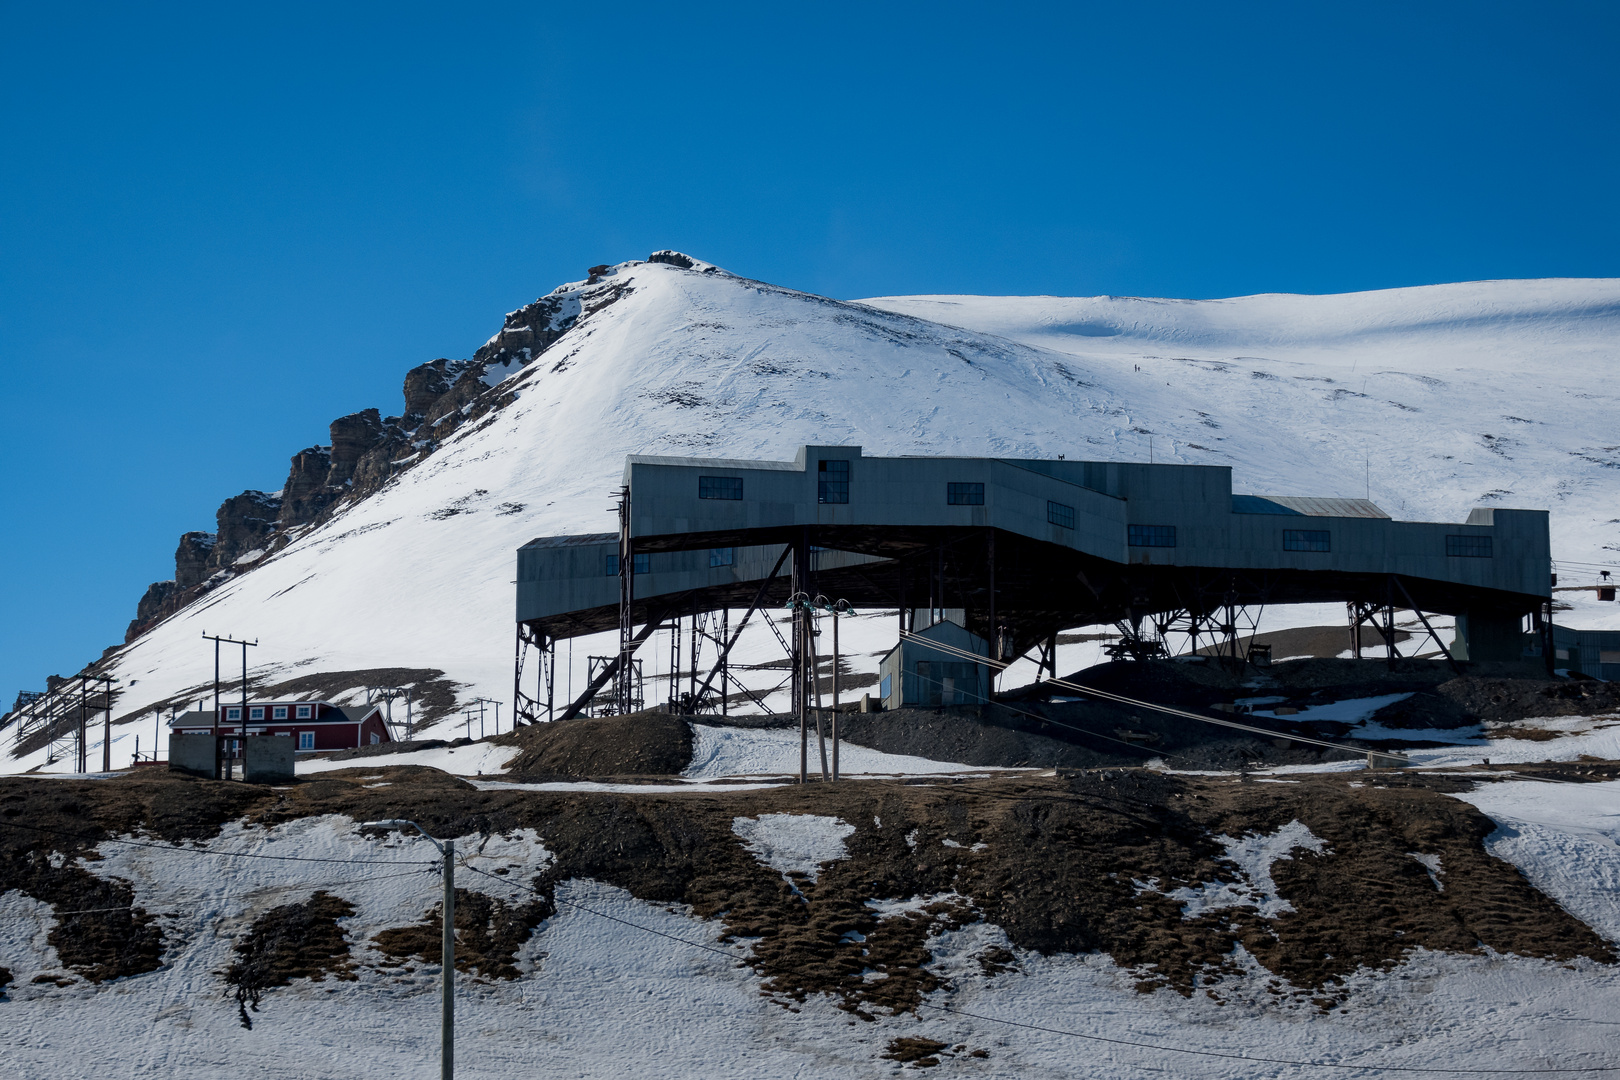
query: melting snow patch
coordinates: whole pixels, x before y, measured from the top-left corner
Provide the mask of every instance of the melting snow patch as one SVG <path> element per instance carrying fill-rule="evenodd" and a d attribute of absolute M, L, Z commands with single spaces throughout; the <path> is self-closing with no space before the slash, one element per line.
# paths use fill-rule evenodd
<path fill-rule="evenodd" d="M 1496 822 L 1499 828 L 1485 839 L 1488 852 L 1517 866 L 1533 886 L 1557 900 L 1568 912 L 1611 941 L 1620 941 L 1620 808 L 1620 781 L 1579 784 L 1558 784 L 1535 781 L 1509 781 L 1482 785 L 1474 791 L 1453 796 L 1473 805 Z"/>
<path fill-rule="evenodd" d="M 900 917 L 914 913 L 923 914 L 928 909 L 940 904 L 949 904 L 955 906 L 971 906 L 971 901 L 954 891 L 922 896 L 915 896 L 907 900 L 879 899 L 870 899 L 865 902 L 865 906 L 874 911 L 880 921 Z"/>
<path fill-rule="evenodd" d="M 1441 858 L 1438 854 L 1425 854 L 1410 852 L 1409 856 L 1424 866 L 1437 890 L 1443 892 L 1445 887 L 1439 878 L 1443 873 Z"/>
<path fill-rule="evenodd" d="M 733 776 L 790 775 L 798 773 L 800 748 L 798 731 L 725 727 L 699 723 L 693 726 L 694 742 L 691 763 L 682 775 L 689 779 L 711 779 Z M 980 767 L 907 755 L 890 754 L 846 742 L 841 745 L 841 774 L 851 779 L 863 775 L 892 776 L 978 774 L 1009 770 L 993 767 Z M 811 757 L 815 758 L 816 751 L 812 742 Z"/>
<path fill-rule="evenodd" d="M 1224 835 L 1215 838 L 1226 848 L 1225 860 L 1235 864 L 1245 880 L 1234 882 L 1205 882 L 1196 887 L 1185 887 L 1163 894 L 1183 902 L 1183 919 L 1192 919 L 1210 911 L 1243 906 L 1254 906 L 1262 918 L 1272 918 L 1295 910 L 1289 902 L 1278 895 L 1270 870 L 1275 861 L 1292 858 L 1292 851 L 1299 848 L 1320 854 L 1326 850 L 1325 843 L 1296 819 L 1269 835 L 1249 834 L 1237 839 Z M 1157 884 L 1155 879 L 1146 885 L 1134 881 L 1139 894 Z"/>
<path fill-rule="evenodd" d="M 1362 698 L 1349 699 L 1306 708 L 1291 716 L 1294 721 L 1331 721 L 1355 725 L 1365 722 L 1381 709 L 1412 697 L 1411 692 Z M 1272 715 L 1268 709 L 1257 708 L 1253 711 L 1258 715 Z M 1247 699 L 1258 702 L 1265 699 Z"/>
<path fill-rule="evenodd" d="M 823 864 L 848 858 L 844 840 L 856 830 L 854 826 L 836 817 L 816 815 L 775 813 L 761 815 L 757 818 L 737 817 L 733 819 L 733 832 L 744 841 L 744 845 L 757 860 L 781 873 L 791 884 L 790 873 L 802 874 L 814 883 Z"/>
<path fill-rule="evenodd" d="M 295 763 L 295 771 L 300 776 L 314 773 L 347 769 L 415 765 L 431 767 L 456 775 L 497 774 L 504 772 L 509 762 L 521 752 L 517 747 L 499 745 L 485 742 L 457 747 L 446 747 L 346 759 L 315 758 L 299 760 Z"/>

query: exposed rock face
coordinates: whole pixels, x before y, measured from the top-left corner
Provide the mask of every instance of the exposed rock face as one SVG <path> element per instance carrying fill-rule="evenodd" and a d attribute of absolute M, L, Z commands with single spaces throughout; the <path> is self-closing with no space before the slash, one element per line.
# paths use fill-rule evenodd
<path fill-rule="evenodd" d="M 582 311 L 578 297 L 553 294 L 508 314 L 501 330 L 473 355 L 473 363 L 490 365 L 508 363 L 526 364 L 548 348 L 574 325 Z"/>
<path fill-rule="evenodd" d="M 280 495 L 250 490 L 226 500 L 218 509 L 216 516 L 217 525 L 216 540 L 207 565 L 215 570 L 230 568 L 242 557 L 256 551 L 266 551 L 277 526 L 281 502 Z"/>
<path fill-rule="evenodd" d="M 130 627 L 130 631 L 138 631 L 138 628 L 156 621 L 165 614 L 164 605 L 180 588 L 175 581 L 161 581 L 151 585 L 138 603 L 136 617 Z M 127 641 L 134 633 L 126 633 Z"/>
<path fill-rule="evenodd" d="M 218 531 L 184 533 L 177 550 L 175 580 L 152 584 L 139 603 L 125 642 L 290 541 L 292 534 L 337 512 L 346 502 L 378 491 L 396 474 L 426 458 L 457 429 L 510 399 L 492 390 L 503 379 L 537 358 L 584 319 L 612 304 L 629 290 L 627 285 L 613 277 L 611 265 L 592 267 L 587 283 L 564 286 L 505 316 L 502 328 L 467 360 L 440 358 L 408 370 L 403 380 L 404 415 L 384 418 L 374 407 L 332 421 L 329 445 L 308 447 L 294 455 L 283 491 L 271 494 L 249 490 L 222 503 L 217 513 Z M 677 251 L 659 251 L 648 260 L 691 270 L 695 261 Z M 262 554 L 245 562 L 238 561 L 255 551 Z"/>
<path fill-rule="evenodd" d="M 348 483 L 354 475 L 355 467 L 364 453 L 385 440 L 379 411 L 375 407 L 334 420 L 331 425 L 330 469 L 326 479 L 326 486 L 333 487 Z"/>
<path fill-rule="evenodd" d="M 182 535 L 175 555 L 176 569 L 175 585 L 183 590 L 201 584 L 209 575 L 208 563 L 216 542 L 216 534 L 203 532 L 189 532 Z"/>
<path fill-rule="evenodd" d="M 325 480 L 330 470 L 330 453 L 327 447 L 316 446 L 304 449 L 293 456 L 289 476 L 284 486 L 278 524 L 284 529 L 313 519 L 332 501 L 324 495 Z"/>
<path fill-rule="evenodd" d="M 647 262 L 667 264 L 683 269 L 692 269 L 695 264 L 692 259 L 679 252 L 671 250 L 663 250 L 649 255 Z"/>
<path fill-rule="evenodd" d="M 421 418 L 439 397 L 449 389 L 450 383 L 445 374 L 446 368 L 452 361 L 442 358 L 407 371 L 404 382 L 405 418 Z"/>

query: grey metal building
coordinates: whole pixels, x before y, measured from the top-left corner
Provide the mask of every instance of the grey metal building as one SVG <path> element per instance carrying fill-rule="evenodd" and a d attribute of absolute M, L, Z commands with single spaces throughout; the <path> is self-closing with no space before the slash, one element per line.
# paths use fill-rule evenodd
<path fill-rule="evenodd" d="M 802 446 L 791 462 L 631 456 L 626 461 L 619 533 L 536 539 L 518 552 L 517 618 L 521 638 L 537 643 L 619 627 L 626 651 L 638 642 L 631 629 L 703 611 L 816 594 L 902 611 L 962 609 L 965 629 L 988 642 L 992 656 L 1003 660 L 1040 647 L 1067 627 L 1115 622 L 1127 633 L 1174 624 L 1214 640 L 1235 640 L 1234 611 L 1261 605 L 1338 601 L 1393 635 L 1394 608 L 1458 615 L 1458 659 L 1508 661 L 1526 656 L 1526 630 L 1544 631 L 1551 582 L 1547 512 L 1480 507 L 1459 523 L 1398 522 L 1365 499 L 1233 494 L 1229 467 L 1028 459 L 864 456 L 860 447 Z"/>
<path fill-rule="evenodd" d="M 1620 680 L 1620 630 L 1578 630 L 1555 624 L 1552 633 L 1554 648 L 1554 668 L 1576 671 L 1596 678 L 1612 681 Z"/>

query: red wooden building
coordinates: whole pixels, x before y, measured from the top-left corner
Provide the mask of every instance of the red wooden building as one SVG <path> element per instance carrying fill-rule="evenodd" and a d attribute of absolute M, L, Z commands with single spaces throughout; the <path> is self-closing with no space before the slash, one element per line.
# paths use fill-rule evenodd
<path fill-rule="evenodd" d="M 238 736 L 243 732 L 243 713 L 246 709 L 246 734 L 250 736 L 281 736 L 296 739 L 295 750 L 304 753 L 348 749 L 393 741 L 380 707 L 374 704 L 341 706 L 323 701 L 277 701 L 242 704 L 220 704 L 217 717 L 213 710 L 193 711 L 179 715 L 170 722 L 171 732 L 182 734 L 211 734 Z"/>

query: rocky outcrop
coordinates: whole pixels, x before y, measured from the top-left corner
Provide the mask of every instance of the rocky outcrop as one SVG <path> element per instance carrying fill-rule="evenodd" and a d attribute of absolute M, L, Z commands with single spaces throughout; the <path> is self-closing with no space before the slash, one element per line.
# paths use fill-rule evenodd
<path fill-rule="evenodd" d="M 126 633 L 126 642 L 205 592 L 288 543 L 301 527 L 318 524 L 348 502 L 380 490 L 394 476 L 424 459 L 462 425 L 476 421 L 511 398 L 491 391 L 502 379 L 535 360 L 585 318 L 609 306 L 630 290 L 606 264 L 590 268 L 585 285 L 564 286 L 506 315 L 501 329 L 467 360 L 439 358 L 408 370 L 403 381 L 403 415 L 384 417 L 374 407 L 341 417 L 330 423 L 330 445 L 309 447 L 292 456 L 287 482 L 279 493 L 247 491 L 222 503 L 216 515 L 217 532 L 186 532 L 177 547 L 175 579 L 151 585 L 137 606 L 136 617 Z M 649 261 L 692 270 L 696 262 L 679 252 L 659 251 Z"/>
<path fill-rule="evenodd" d="M 326 487 L 335 487 L 348 484 L 354 475 L 356 465 L 365 453 L 386 439 L 378 409 L 371 408 L 334 420 L 330 426 L 330 467 L 326 480 Z"/>
<path fill-rule="evenodd" d="M 473 355 L 473 363 L 489 365 L 515 363 L 526 364 L 546 350 L 575 324 L 580 314 L 581 306 L 578 296 L 553 294 L 508 314 L 501 330 Z"/>
<path fill-rule="evenodd" d="M 332 500 L 324 490 L 331 463 L 329 448 L 322 446 L 313 446 L 300 451 L 293 456 L 288 478 L 283 488 L 278 524 L 284 529 L 313 520 Z"/>
<path fill-rule="evenodd" d="M 185 589 L 201 584 L 212 572 L 207 568 L 217 539 L 215 533 L 189 532 L 182 535 L 175 555 L 176 573 L 174 583 L 178 588 Z M 154 588 L 165 583 L 155 583 Z"/>
<path fill-rule="evenodd" d="M 254 552 L 267 552 L 277 528 L 281 501 L 280 493 L 272 494 L 250 490 L 226 500 L 216 512 L 216 539 L 206 565 L 215 570 L 231 568 L 247 556 L 251 562 Z"/>

